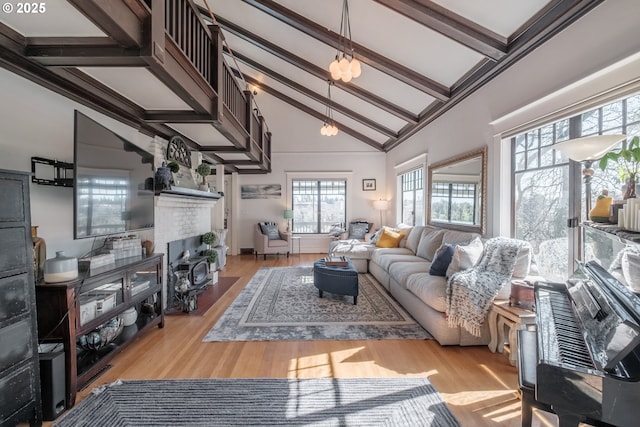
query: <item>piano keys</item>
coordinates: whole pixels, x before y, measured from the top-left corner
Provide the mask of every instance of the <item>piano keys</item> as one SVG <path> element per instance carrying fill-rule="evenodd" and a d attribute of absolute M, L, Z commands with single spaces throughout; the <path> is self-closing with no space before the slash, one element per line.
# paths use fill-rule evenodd
<path fill-rule="evenodd" d="M 524 340 L 529 343 L 519 348 L 519 352 L 536 352 L 535 396 L 536 401 L 550 406 L 559 418 L 561 426 L 577 426 L 579 422 L 620 426 L 640 426 L 640 420 L 635 412 L 640 406 L 640 298 L 619 282 L 595 262 L 579 265 L 579 272 L 566 283 L 553 283 L 539 282 L 535 285 L 536 321 L 536 333 L 535 348 L 530 348 L 533 340 Z M 525 358 L 519 355 L 521 361 Z"/>

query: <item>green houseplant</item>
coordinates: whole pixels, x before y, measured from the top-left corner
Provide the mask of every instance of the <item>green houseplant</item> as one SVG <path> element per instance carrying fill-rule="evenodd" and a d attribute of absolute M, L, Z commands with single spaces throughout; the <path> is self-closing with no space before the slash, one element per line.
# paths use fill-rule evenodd
<path fill-rule="evenodd" d="M 618 172 L 622 181 L 626 182 L 627 188 L 623 198 L 626 199 L 636 197 L 635 185 L 638 174 L 640 171 L 640 137 L 636 136 L 631 139 L 626 148 L 615 151 L 611 151 L 604 155 L 599 162 L 599 166 L 601 170 L 605 171 L 610 160 L 618 164 Z"/>
<path fill-rule="evenodd" d="M 215 232 L 211 231 L 207 232 L 202 235 L 202 241 L 203 243 L 208 245 L 209 246 L 214 245 L 217 239 L 217 235 Z"/>
<path fill-rule="evenodd" d="M 177 173 L 180 169 L 180 167 L 178 163 L 174 161 L 172 161 L 168 163 L 167 166 L 170 170 L 173 173 Z"/>
<path fill-rule="evenodd" d="M 206 176 L 210 175 L 211 173 L 211 168 L 208 164 L 204 163 L 201 163 L 196 169 L 196 173 L 202 177 L 202 184 L 206 186 Z"/>

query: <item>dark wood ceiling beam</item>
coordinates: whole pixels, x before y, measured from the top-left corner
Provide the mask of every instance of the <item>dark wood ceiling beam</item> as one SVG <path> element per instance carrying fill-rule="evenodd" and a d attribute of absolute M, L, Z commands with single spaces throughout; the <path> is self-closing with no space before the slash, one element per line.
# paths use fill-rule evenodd
<path fill-rule="evenodd" d="M 362 62 L 385 73 L 402 82 L 426 93 L 442 101 L 448 100 L 450 96 L 449 89 L 445 86 L 427 77 L 393 61 L 377 52 L 355 42 L 351 42 L 357 58 Z M 242 0 L 246 3 L 251 5 L 286 24 L 319 41 L 336 49 L 340 49 L 342 37 L 338 34 L 316 23 L 309 19 L 286 8 L 272 0 Z M 331 62 L 332 58 L 327 58 L 327 66 Z"/>
<path fill-rule="evenodd" d="M 325 81 L 331 78 L 329 71 L 301 58 L 266 40 L 240 27 L 216 14 L 216 20 L 223 29 L 235 35 L 253 45 L 263 50 L 288 63 L 295 66 L 312 75 Z M 418 116 L 410 111 L 407 110 L 353 84 L 353 82 L 347 83 L 340 81 L 335 81 L 335 86 L 397 117 L 410 123 L 418 124 Z"/>
<path fill-rule="evenodd" d="M 223 146 L 201 146 L 201 151 L 206 152 L 229 153 L 246 153 L 249 152 L 245 149 L 241 149 L 237 147 L 233 146 L 225 145 Z"/>
<path fill-rule="evenodd" d="M 102 0 L 66 0 L 89 19 L 110 37 L 117 41 L 122 47 L 141 47 L 146 44 L 144 27 L 147 16 L 144 10 L 139 7 L 134 11 L 124 1 Z"/>
<path fill-rule="evenodd" d="M 116 46 L 105 47 L 101 46 L 36 46 L 28 45 L 25 51 L 26 56 L 33 59 L 46 66 L 106 66 L 115 67 L 138 66 L 146 66 L 146 63 L 140 55 L 140 50 L 136 48 L 123 48 Z"/>
<path fill-rule="evenodd" d="M 213 120 L 211 116 L 207 114 L 201 114 L 191 111 L 178 110 L 174 111 L 160 110 L 146 110 L 143 119 L 149 123 L 172 123 L 191 124 L 195 123 L 206 124 L 211 124 Z"/>
<path fill-rule="evenodd" d="M 282 93 L 264 84 L 259 82 L 250 76 L 244 75 L 246 81 L 249 83 L 260 87 L 263 91 L 272 95 L 295 108 L 304 112 L 320 120 L 326 120 L 326 115 L 321 113 Z M 345 133 L 382 152 L 382 146 L 381 144 L 338 121 L 334 120 L 335 125 L 336 124 L 340 131 Z"/>
<path fill-rule="evenodd" d="M 495 61 L 499 60 L 507 54 L 507 40 L 503 37 L 462 17 L 439 5 L 429 0 L 375 0 L 376 2 L 445 36 Z"/>
<path fill-rule="evenodd" d="M 499 62 L 487 61 L 479 67 L 463 81 L 457 83 L 453 91 L 451 100 L 439 106 L 431 106 L 421 113 L 419 124 L 401 130 L 398 138 L 394 141 L 385 142 L 383 146 L 385 151 L 389 151 L 397 146 L 452 108 L 485 84 L 548 40 L 563 30 L 604 1 L 605 0 L 556 0 L 545 8 L 543 12 L 530 20 L 509 45 L 509 53 Z"/>
<path fill-rule="evenodd" d="M 240 53 L 235 53 L 234 56 L 240 61 L 246 64 L 296 91 L 324 105 L 330 104 L 333 109 L 358 122 L 373 129 L 378 132 L 392 138 L 397 137 L 397 133 L 373 120 L 366 117 L 313 91 L 306 87 L 287 78 Z"/>

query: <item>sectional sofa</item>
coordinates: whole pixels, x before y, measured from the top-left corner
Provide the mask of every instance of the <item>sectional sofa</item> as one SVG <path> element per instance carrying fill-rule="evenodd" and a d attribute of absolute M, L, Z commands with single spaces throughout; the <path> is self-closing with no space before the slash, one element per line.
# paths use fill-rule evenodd
<path fill-rule="evenodd" d="M 447 277 L 460 270 L 471 267 L 470 258 L 480 259 L 483 242 L 479 235 L 475 233 L 444 229 L 431 226 L 416 226 L 400 229 L 402 236 L 397 247 L 386 248 L 378 247 L 375 242 L 365 242 L 353 240 L 344 240 L 332 242 L 330 248 L 332 254 L 349 256 L 359 273 L 369 273 L 442 345 L 487 345 L 490 339 L 489 328 L 486 321 L 482 326 L 480 336 L 475 336 L 458 326 L 451 327 L 445 315 L 446 309 L 445 297 L 447 286 Z M 446 246 L 459 247 L 447 269 L 447 274 L 443 276 L 433 275 L 429 273 L 437 253 Z M 531 247 L 523 242 L 522 248 L 518 251 L 512 278 L 529 279 L 531 263 Z M 510 292 L 510 281 L 505 281 L 495 299 L 508 299 Z"/>

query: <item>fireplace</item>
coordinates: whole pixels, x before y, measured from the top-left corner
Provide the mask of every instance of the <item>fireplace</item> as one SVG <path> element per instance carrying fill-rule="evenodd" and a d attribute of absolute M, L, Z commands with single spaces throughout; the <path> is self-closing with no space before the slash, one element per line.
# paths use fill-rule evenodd
<path fill-rule="evenodd" d="M 167 259 L 168 263 L 167 310 L 180 309 L 184 310 L 184 294 L 176 290 L 178 275 L 185 274 L 191 285 L 189 295 L 195 295 L 212 282 L 209 276 L 209 264 L 206 256 L 201 255 L 207 247 L 201 241 L 201 235 L 190 237 L 174 241 L 168 243 Z"/>
<path fill-rule="evenodd" d="M 180 261 L 177 266 L 176 271 L 184 271 L 188 272 L 188 278 L 192 286 L 199 289 L 204 287 L 210 282 L 209 275 L 209 264 L 206 257 L 202 256 L 193 257 L 193 256 L 186 261 Z"/>

